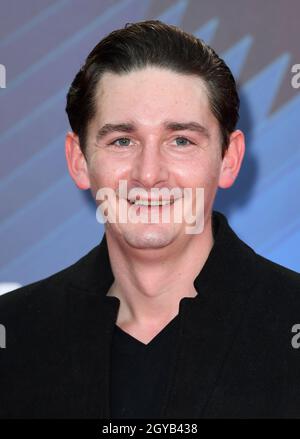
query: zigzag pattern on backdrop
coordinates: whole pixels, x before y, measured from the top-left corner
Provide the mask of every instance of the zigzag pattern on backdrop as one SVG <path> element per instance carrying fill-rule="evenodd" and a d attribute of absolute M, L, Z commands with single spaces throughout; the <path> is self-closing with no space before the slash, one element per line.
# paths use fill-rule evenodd
<path fill-rule="evenodd" d="M 84 9 L 80 0 L 63 0 L 55 3 L 39 12 L 34 18 L 3 38 L 0 44 L 0 61 L 7 66 L 8 75 L 7 88 L 0 90 L 1 117 L 0 121 L 1 175 L 0 196 L 3 201 L 0 206 L 0 239 L 4 250 L 0 255 L 0 282 L 16 282 L 26 284 L 47 276 L 71 264 L 97 244 L 103 233 L 103 226 L 96 222 L 94 208 L 85 194 L 77 189 L 68 174 L 64 154 L 64 140 L 68 125 L 64 111 L 66 91 L 75 73 L 95 43 L 114 28 L 123 27 L 125 23 L 147 19 L 151 1 L 126 0 L 118 1 L 89 2 L 89 7 Z M 300 95 L 295 92 L 295 97 L 274 112 L 270 111 L 283 77 L 290 65 L 290 53 L 281 53 L 274 61 L 240 87 L 241 103 L 241 117 L 239 127 L 245 130 L 248 149 L 241 176 L 232 189 L 218 193 L 216 207 L 228 215 L 231 225 L 245 241 L 262 255 L 300 272 L 299 250 L 300 244 L 300 211 L 297 192 L 300 185 L 300 160 L 297 118 L 300 113 Z M 238 80 L 256 35 L 247 34 L 221 56 L 229 65 Z M 156 18 L 180 26 L 188 4 L 188 0 L 182 0 L 175 3 Z M 215 17 L 197 29 L 188 29 L 213 46 L 213 40 L 221 21 L 221 17 Z"/>

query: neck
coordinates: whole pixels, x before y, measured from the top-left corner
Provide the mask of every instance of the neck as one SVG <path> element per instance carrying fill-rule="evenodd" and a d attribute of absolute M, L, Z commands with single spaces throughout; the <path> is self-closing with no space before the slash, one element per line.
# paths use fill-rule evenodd
<path fill-rule="evenodd" d="M 193 283 L 206 261 L 213 245 L 213 238 L 211 216 L 205 225 L 203 233 L 195 235 L 186 235 L 184 240 L 176 240 L 172 244 L 160 249 L 155 249 L 155 254 L 149 250 L 145 251 L 133 248 L 113 237 L 110 231 L 106 232 L 107 242 L 112 271 L 114 275 L 114 281 L 106 295 L 113 296 L 120 298 L 120 306 L 118 318 L 116 323 L 123 328 L 136 327 L 158 328 L 163 326 L 178 314 L 180 300 L 184 297 L 194 297 L 198 294 Z"/>

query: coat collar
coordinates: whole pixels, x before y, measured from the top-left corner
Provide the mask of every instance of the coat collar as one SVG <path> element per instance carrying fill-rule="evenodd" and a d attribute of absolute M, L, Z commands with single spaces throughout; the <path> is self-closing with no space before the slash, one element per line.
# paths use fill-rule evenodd
<path fill-rule="evenodd" d="M 224 215 L 214 210 L 213 215 L 214 244 L 206 262 L 194 281 L 194 285 L 199 294 L 195 297 L 181 299 L 179 307 L 179 333 L 174 352 L 174 366 L 160 418 L 174 418 L 178 417 L 195 418 L 203 414 L 212 394 L 224 360 L 240 323 L 255 280 L 254 272 L 255 254 L 253 250 L 240 240 L 230 227 Z M 74 408 L 82 411 L 82 395 L 89 395 L 84 403 L 86 412 L 91 416 L 109 418 L 109 387 L 110 361 L 109 348 L 120 303 L 118 298 L 106 295 L 114 279 L 110 264 L 105 233 L 100 244 L 73 266 L 70 275 L 68 289 L 68 330 L 71 353 L 71 382 L 78 382 L 72 402 Z M 95 404 L 99 399 L 101 394 L 101 403 Z"/>
<path fill-rule="evenodd" d="M 238 290 L 245 287 L 245 277 L 251 278 L 249 271 L 253 269 L 253 258 L 255 253 L 251 248 L 238 238 L 234 231 L 230 227 L 226 218 L 221 212 L 213 211 L 212 217 L 214 236 L 214 244 L 206 262 L 194 281 L 194 285 L 199 294 L 207 289 L 211 290 L 221 286 L 223 289 Z M 99 295 L 106 300 L 112 298 L 105 295 L 115 279 L 111 267 L 108 250 L 106 236 L 104 232 L 101 242 L 70 268 L 70 285 L 76 289 L 83 290 L 87 293 Z"/>

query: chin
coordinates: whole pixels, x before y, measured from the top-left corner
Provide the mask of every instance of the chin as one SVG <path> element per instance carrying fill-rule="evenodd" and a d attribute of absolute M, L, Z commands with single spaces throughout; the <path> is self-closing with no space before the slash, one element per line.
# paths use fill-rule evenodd
<path fill-rule="evenodd" d="M 170 228 L 170 226 L 155 224 L 157 225 L 153 225 L 137 224 L 133 229 L 129 230 L 123 230 L 122 233 L 124 240 L 132 247 L 141 249 L 152 248 L 152 249 L 165 247 L 172 243 L 176 238 L 178 234 L 174 228 L 175 227 Z"/>

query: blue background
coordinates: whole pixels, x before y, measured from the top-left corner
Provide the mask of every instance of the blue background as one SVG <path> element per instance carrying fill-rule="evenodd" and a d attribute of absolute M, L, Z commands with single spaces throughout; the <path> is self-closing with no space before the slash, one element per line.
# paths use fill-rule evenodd
<path fill-rule="evenodd" d="M 300 208 L 299 204 L 300 168 L 299 136 L 300 90 L 291 86 L 292 65 L 300 62 L 297 33 L 300 4 L 292 0 L 287 4 L 283 1 L 173 1 L 108 0 L 98 1 L 37 1 L 1 1 L 0 61 L 6 68 L 6 88 L 0 89 L 0 200 L 0 243 L 0 282 L 16 282 L 24 285 L 45 277 L 73 263 L 98 243 L 103 235 L 103 226 L 96 221 L 95 209 L 88 191 L 81 191 L 76 188 L 67 171 L 64 150 L 65 133 L 70 129 L 64 109 L 67 90 L 74 76 L 95 44 L 113 29 L 124 27 L 127 22 L 158 18 L 168 23 L 177 25 L 208 42 L 229 64 L 238 83 L 242 104 L 239 126 L 246 134 L 247 152 L 239 178 L 230 190 L 219 190 L 215 207 L 226 214 L 231 225 L 238 235 L 259 253 L 272 260 L 300 272 Z"/>

